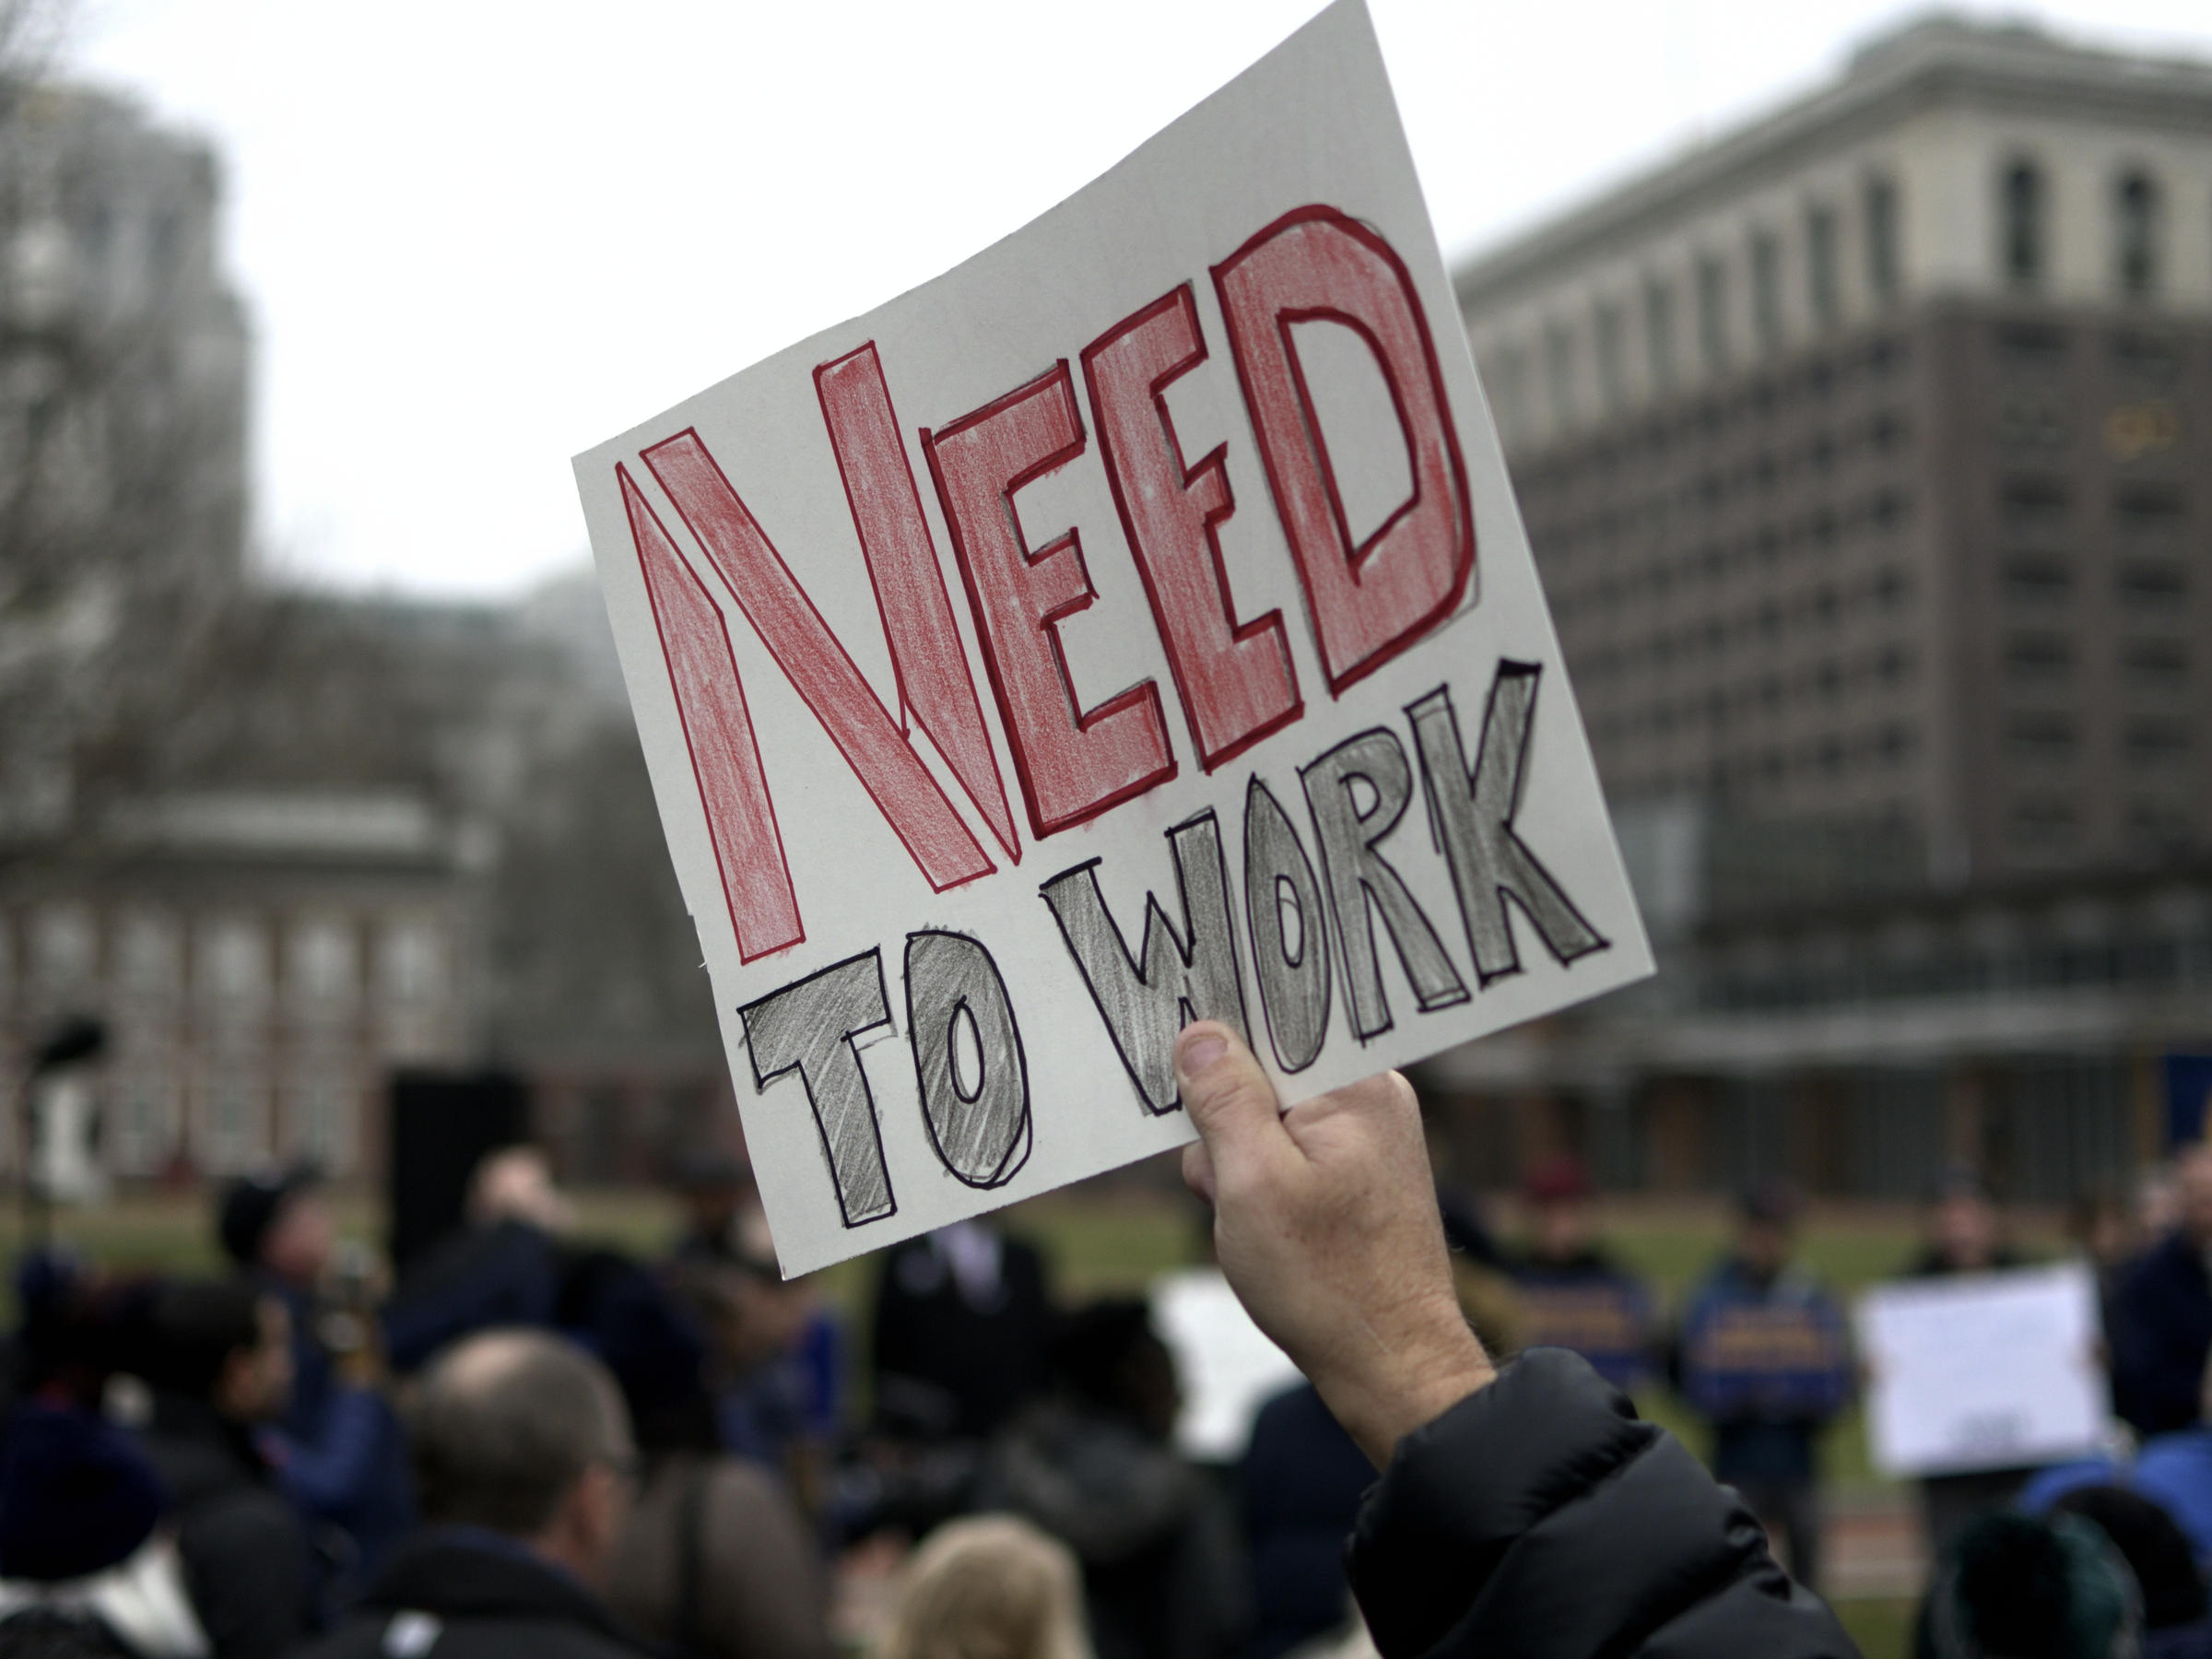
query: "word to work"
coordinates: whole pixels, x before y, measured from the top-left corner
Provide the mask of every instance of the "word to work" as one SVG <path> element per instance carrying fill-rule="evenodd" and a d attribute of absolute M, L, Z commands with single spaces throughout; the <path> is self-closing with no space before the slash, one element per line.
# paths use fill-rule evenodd
<path fill-rule="evenodd" d="M 1242 1033 L 1293 1099 L 1638 978 L 1649 959 L 1365 18 L 1345 0 L 1095 185 L 948 276 L 747 371 L 577 461 L 596 558 L 676 865 L 715 981 L 745 1132 L 786 1271 L 799 1271 L 1187 1139 L 1171 1060 L 1175 1035 L 1194 1018 Z M 1268 145 L 1271 128 L 1303 118 L 1336 126 L 1333 143 Z"/>

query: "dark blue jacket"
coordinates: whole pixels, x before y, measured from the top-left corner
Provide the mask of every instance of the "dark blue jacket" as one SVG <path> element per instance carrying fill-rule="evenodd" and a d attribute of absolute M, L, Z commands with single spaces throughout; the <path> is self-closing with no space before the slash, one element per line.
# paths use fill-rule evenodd
<path fill-rule="evenodd" d="M 418 1369 L 449 1342 L 479 1330 L 500 1326 L 547 1326 L 552 1324 L 564 1275 L 557 1242 L 543 1231 L 521 1222 L 508 1221 L 458 1234 L 437 1247 L 405 1277 L 382 1314 L 387 1351 L 394 1369 L 404 1374 Z"/>
<path fill-rule="evenodd" d="M 316 1329 L 319 1309 L 313 1296 L 271 1276 L 258 1277 L 263 1288 L 284 1300 L 291 1315 L 294 1385 L 290 1406 L 277 1425 L 262 1438 L 262 1449 L 281 1491 L 312 1526 L 335 1525 L 347 1536 L 348 1559 L 339 1560 L 336 1592 L 341 1598 L 368 1581 L 390 1550 L 414 1526 L 414 1501 L 403 1430 L 382 1394 L 340 1382 Z"/>
<path fill-rule="evenodd" d="M 1694 1293 L 1682 1322 L 1680 1385 L 1687 1401 L 1715 1428 L 1714 1474 L 1725 1483 L 1803 1484 L 1814 1478 L 1813 1441 L 1818 1430 L 1849 1403 L 1854 1379 L 1846 1320 L 1840 1307 L 1817 1281 L 1802 1271 L 1787 1270 L 1763 1282 L 1735 1259 L 1723 1263 Z"/>
<path fill-rule="evenodd" d="M 1243 1512 L 1253 1576 L 1255 1624 L 1251 1650 L 1254 1659 L 1271 1659 L 1346 1622 L 1350 1601 L 1343 1554 L 1364 1497 L 1377 1472 L 1307 1382 L 1269 1400 L 1257 1416 L 1242 1473 Z"/>
<path fill-rule="evenodd" d="M 1527 1347 L 1560 1347 L 1581 1354 L 1610 1385 L 1633 1393 L 1657 1378 L 1653 1299 L 1642 1283 L 1600 1251 L 1590 1248 L 1568 1262 L 1551 1262 L 1530 1256 L 1513 1263 L 1510 1270 L 1519 1300 L 1524 1339 Z"/>
<path fill-rule="evenodd" d="M 2115 1408 L 2141 1435 L 2151 1436 L 2188 1428 L 2200 1420 L 2204 1372 L 2212 1347 L 2212 1283 L 2203 1253 L 2179 1231 L 2170 1234 L 2125 1273 L 2112 1299 L 2108 1344 L 2111 1352 Z"/>

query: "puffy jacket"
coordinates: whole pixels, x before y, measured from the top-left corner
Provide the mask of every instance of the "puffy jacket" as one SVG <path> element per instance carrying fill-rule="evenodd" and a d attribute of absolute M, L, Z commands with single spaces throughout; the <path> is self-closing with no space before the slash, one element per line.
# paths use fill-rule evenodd
<path fill-rule="evenodd" d="M 1496 1381 L 1405 1439 L 1364 1507 L 1349 1552 L 1351 1583 L 1382 1659 L 1609 1659 L 1759 1655 L 1763 1659 L 1856 1659 L 1857 1650 L 1825 1605 L 1782 1572 L 1751 1513 L 1672 1436 L 1637 1418 L 1632 1405 L 1572 1353 L 1535 1348 L 1503 1368 Z"/>
<path fill-rule="evenodd" d="M 600 1600 L 570 1575 L 510 1540 L 467 1527 L 430 1530 L 400 1546 L 374 1585 L 334 1632 L 299 1653 L 296 1659 L 650 1659 L 661 1651 L 626 1629 Z"/>

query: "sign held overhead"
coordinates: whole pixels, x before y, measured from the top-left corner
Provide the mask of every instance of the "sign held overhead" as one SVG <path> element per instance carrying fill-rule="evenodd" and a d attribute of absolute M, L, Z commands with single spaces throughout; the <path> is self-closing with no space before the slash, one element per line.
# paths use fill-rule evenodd
<path fill-rule="evenodd" d="M 595 557 L 673 858 L 712 975 L 748 1143 L 784 1271 L 800 1273 L 1188 1141 L 1171 1058 L 1174 1035 L 1195 1017 L 1243 1031 L 1291 1101 L 1619 986 L 1651 971 L 1645 943 L 1364 6 L 1344 0 L 1085 190 L 943 277 L 722 382 L 575 461 Z"/>

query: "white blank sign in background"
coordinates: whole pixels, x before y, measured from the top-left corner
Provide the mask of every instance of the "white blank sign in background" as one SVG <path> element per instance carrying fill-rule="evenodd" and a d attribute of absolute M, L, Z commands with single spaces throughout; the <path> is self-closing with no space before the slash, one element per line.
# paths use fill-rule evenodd
<path fill-rule="evenodd" d="M 2109 1389 L 2098 1357 L 2099 1327 L 2095 1282 L 2088 1266 L 2073 1265 L 1887 1284 L 1869 1290 L 1859 1306 L 1859 1326 L 1864 1357 L 1871 1373 L 1869 1424 L 1873 1462 L 1885 1475 L 1912 1476 L 2033 1465 L 2093 1453 L 2101 1445 L 2109 1419 Z"/>

